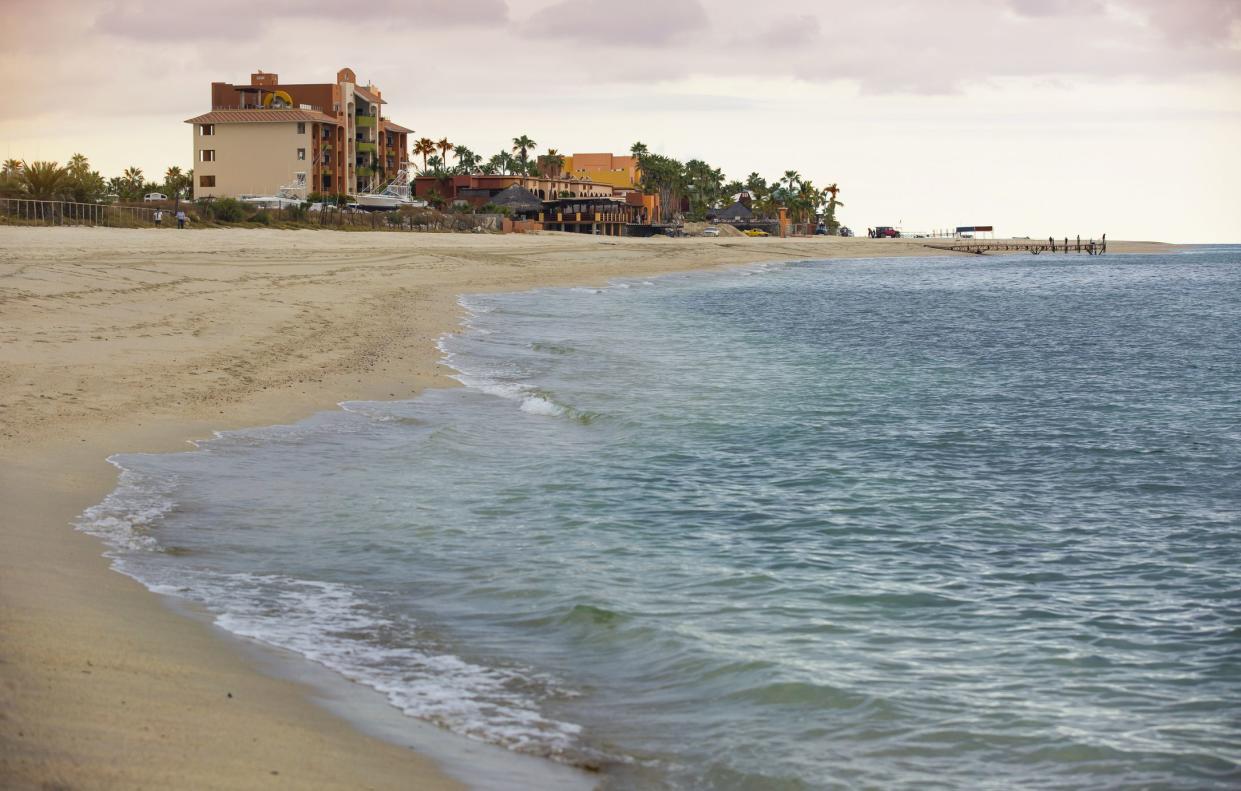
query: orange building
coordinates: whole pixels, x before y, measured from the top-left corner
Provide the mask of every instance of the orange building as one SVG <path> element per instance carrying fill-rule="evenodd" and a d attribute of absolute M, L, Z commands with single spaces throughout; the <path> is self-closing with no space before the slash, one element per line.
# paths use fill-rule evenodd
<path fill-rule="evenodd" d="M 186 121 L 194 126 L 196 196 L 235 196 L 243 194 L 271 194 L 282 185 L 304 180 L 309 192 L 355 194 L 387 182 L 408 167 L 408 135 L 413 131 L 384 116 L 382 92 L 372 84 L 360 85 L 352 69 L 344 68 L 337 73 L 335 83 L 305 84 L 281 83 L 277 75 L 259 71 L 251 75 L 248 86 L 214 82 L 211 87 L 211 111 Z"/>
<path fill-rule="evenodd" d="M 592 181 L 610 185 L 619 190 L 635 190 L 640 187 L 641 175 L 637 158 L 632 156 L 618 156 L 608 153 L 576 153 L 570 156 L 565 157 L 562 171 L 567 177 Z"/>

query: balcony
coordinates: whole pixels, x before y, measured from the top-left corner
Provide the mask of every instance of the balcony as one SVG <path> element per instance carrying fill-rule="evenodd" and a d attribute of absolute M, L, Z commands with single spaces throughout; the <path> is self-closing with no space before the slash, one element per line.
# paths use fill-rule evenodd
<path fill-rule="evenodd" d="M 359 153 L 374 153 L 378 150 L 376 144 L 372 142 L 356 142 L 356 151 Z"/>
<path fill-rule="evenodd" d="M 361 115 L 357 115 L 355 119 L 357 127 L 364 127 L 375 128 L 377 120 L 375 116 Z"/>

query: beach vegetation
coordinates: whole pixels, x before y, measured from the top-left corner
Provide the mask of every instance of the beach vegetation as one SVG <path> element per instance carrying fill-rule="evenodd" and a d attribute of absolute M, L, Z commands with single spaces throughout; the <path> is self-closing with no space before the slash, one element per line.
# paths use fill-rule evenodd
<path fill-rule="evenodd" d="M 445 137 L 440 140 L 435 144 L 436 148 L 440 153 L 441 167 L 446 169 L 448 160 L 448 153 L 454 149 L 456 146 Z"/>
<path fill-rule="evenodd" d="M 548 178 L 559 179 L 563 172 L 565 157 L 559 153 L 557 149 L 549 148 L 546 154 L 539 157 L 537 164 L 540 175 Z"/>
<path fill-rule="evenodd" d="M 220 222 L 243 222 L 247 217 L 247 207 L 241 202 L 233 198 L 224 197 L 203 204 L 206 212 L 210 214 L 211 218 Z"/>
<path fill-rule="evenodd" d="M 529 174 L 529 151 L 536 147 L 537 143 L 527 135 L 523 134 L 512 139 L 512 152 L 517 155 L 517 159 L 523 174 Z"/>
<path fill-rule="evenodd" d="M 68 179 L 67 170 L 54 161 L 36 161 L 34 162 L 24 162 L 19 174 L 18 179 L 23 189 L 25 197 L 37 200 L 53 200 L 62 199 Z"/>
<path fill-rule="evenodd" d="M 99 172 L 91 169 L 90 164 L 86 156 L 80 153 L 75 153 L 65 168 L 65 181 L 63 187 L 63 195 L 66 200 L 82 203 L 94 203 L 102 199 L 107 192 L 105 180 Z"/>
<path fill-rule="evenodd" d="M 454 171 L 459 175 L 473 175 L 479 172 L 483 162 L 482 157 L 463 145 L 459 145 L 455 147 L 454 154 L 457 160 L 457 165 Z"/>
<path fill-rule="evenodd" d="M 424 173 L 428 168 L 428 157 L 436 152 L 436 145 L 434 141 L 429 138 L 423 137 L 415 143 L 412 150 L 415 155 L 421 155 L 424 163 L 423 169 Z"/>

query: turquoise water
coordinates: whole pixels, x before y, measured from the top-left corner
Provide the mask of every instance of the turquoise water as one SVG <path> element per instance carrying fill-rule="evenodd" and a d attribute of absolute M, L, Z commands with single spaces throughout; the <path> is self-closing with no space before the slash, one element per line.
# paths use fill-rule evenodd
<path fill-rule="evenodd" d="M 610 788 L 1237 788 L 1241 774 L 1241 248 L 1214 248 L 1170 256 L 929 259 L 806 262 L 576 289 L 468 297 L 469 329 L 441 346 L 466 386 L 391 403 L 353 403 L 294 425 L 225 434 L 189 453 L 121 456 L 122 487 L 83 518 L 83 528 L 109 537 L 118 566 L 156 589 L 204 603 L 225 629 L 298 652 L 382 693 L 405 714 L 520 751 L 602 768 Z"/>

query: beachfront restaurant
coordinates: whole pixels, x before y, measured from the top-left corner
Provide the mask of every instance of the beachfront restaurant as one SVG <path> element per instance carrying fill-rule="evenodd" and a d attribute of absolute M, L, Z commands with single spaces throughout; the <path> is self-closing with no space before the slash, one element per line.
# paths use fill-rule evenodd
<path fill-rule="evenodd" d="M 636 232 L 640 228 L 649 228 L 649 219 L 646 207 L 640 203 L 636 204 L 627 200 L 609 197 L 569 198 L 552 201 L 545 201 L 543 211 L 539 212 L 537 219 L 546 230 L 609 236 L 636 235 L 647 235 Z"/>

